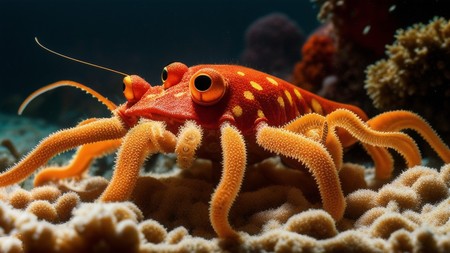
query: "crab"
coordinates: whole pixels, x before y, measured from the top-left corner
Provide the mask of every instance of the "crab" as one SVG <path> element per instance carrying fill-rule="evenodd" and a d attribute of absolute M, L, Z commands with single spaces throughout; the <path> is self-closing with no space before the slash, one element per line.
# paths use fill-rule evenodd
<path fill-rule="evenodd" d="M 81 177 L 93 159 L 106 153 L 118 150 L 113 177 L 98 200 L 104 202 L 125 201 L 130 197 L 138 179 L 141 165 L 148 156 L 157 153 L 176 153 L 179 167 L 188 169 L 196 158 L 205 158 L 222 163 L 222 176 L 212 196 L 210 204 L 210 222 L 219 238 L 235 238 L 239 236 L 228 220 L 229 211 L 240 190 L 247 165 L 256 163 L 270 156 L 279 155 L 294 166 L 303 166 L 310 172 L 318 187 L 323 207 L 337 222 L 343 217 L 346 204 L 338 174 L 343 162 L 343 149 L 359 141 L 374 160 L 377 178 L 386 179 L 392 175 L 393 160 L 386 148 L 392 148 L 403 156 L 409 168 L 421 163 L 421 155 L 415 141 L 401 130 L 411 128 L 419 132 L 445 162 L 450 162 L 450 150 L 427 123 L 420 116 L 408 111 L 391 111 L 369 119 L 361 109 L 354 106 L 331 101 L 301 89 L 281 79 L 253 69 L 235 65 L 198 65 L 190 67 L 175 61 L 162 70 L 162 85 L 152 86 L 138 75 L 126 75 L 123 81 L 126 102 L 118 106 L 88 87 L 72 81 L 62 81 L 43 87 L 32 94 L 23 104 L 20 111 L 36 96 L 48 90 L 61 86 L 69 85 L 85 90 L 107 106 L 113 112 L 110 118 L 88 119 L 73 127 L 52 134 L 43 140 L 24 158 L 7 171 L 0 174 L 0 186 L 7 186 L 24 180 L 58 153 L 80 147 L 71 162 L 67 166 L 46 168 L 35 175 L 34 184 L 40 185 L 53 180 Z"/>

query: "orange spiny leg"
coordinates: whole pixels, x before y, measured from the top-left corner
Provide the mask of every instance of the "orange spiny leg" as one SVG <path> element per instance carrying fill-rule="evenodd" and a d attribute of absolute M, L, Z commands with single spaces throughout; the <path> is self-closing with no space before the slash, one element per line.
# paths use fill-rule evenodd
<path fill-rule="evenodd" d="M 176 138 L 173 134 L 165 130 L 165 127 L 163 123 L 155 121 L 141 121 L 136 126 L 131 129 L 123 139 L 123 143 L 118 152 L 116 165 L 113 176 L 108 186 L 100 198 L 101 201 L 109 202 L 118 201 L 126 201 L 130 196 L 136 184 L 141 166 L 147 156 L 159 151 L 166 152 L 173 152 L 175 148 Z"/>
<path fill-rule="evenodd" d="M 385 132 L 373 130 L 366 124 L 354 113 L 345 109 L 338 109 L 327 115 L 326 118 L 328 123 L 331 128 L 342 127 L 350 133 L 357 139 L 363 143 L 375 146 L 392 148 L 401 154 L 405 158 L 408 167 L 412 167 L 421 164 L 421 157 L 420 152 L 416 144 L 412 138 L 405 134 L 400 132 Z"/>
<path fill-rule="evenodd" d="M 100 119 L 93 122 L 83 125 L 56 132 L 41 141 L 35 149 L 31 151 L 28 155 L 12 168 L 0 175 L 0 186 L 5 186 L 22 181 L 34 171 L 44 164 L 50 159 L 57 154 L 84 144 L 107 140 L 120 138 L 126 134 L 126 130 L 119 118 L 113 117 L 114 118 Z"/>
<path fill-rule="evenodd" d="M 210 208 L 210 220 L 214 230 L 220 238 L 236 238 L 238 233 L 230 226 L 228 219 L 228 215 L 231 207 L 240 189 L 243 179 L 246 166 L 246 149 L 243 137 L 237 129 L 226 122 L 221 128 L 221 143 L 223 155 L 223 169 L 221 179 L 212 197 Z"/>
<path fill-rule="evenodd" d="M 368 123 L 370 127 L 376 130 L 383 131 L 400 131 L 406 129 L 412 129 L 420 134 L 430 145 L 441 158 L 445 163 L 450 163 L 450 150 L 449 148 L 432 128 L 423 118 L 416 114 L 408 111 L 398 110 L 400 111 L 393 111 L 384 113 L 377 116 L 369 120 Z"/>
<path fill-rule="evenodd" d="M 74 177 L 80 178 L 95 158 L 105 155 L 114 151 L 119 147 L 121 143 L 121 139 L 113 139 L 115 140 L 110 140 L 87 144 L 80 147 L 68 165 L 60 167 L 48 167 L 44 169 L 37 173 L 34 179 L 34 185 L 37 186 L 42 185 L 49 181 L 67 178 Z"/>
<path fill-rule="evenodd" d="M 391 155 L 387 149 L 386 148 L 369 145 L 365 143 L 362 143 L 363 147 L 373 160 L 375 169 L 375 178 L 382 180 L 388 179 L 391 177 L 394 166 L 394 161 Z"/>
<path fill-rule="evenodd" d="M 195 158 L 195 152 L 201 144 L 202 136 L 202 132 L 201 128 L 192 121 L 189 121 L 181 128 L 177 137 L 177 142 L 175 150 L 177 157 L 177 163 L 180 168 L 189 168 L 192 164 Z"/>
<path fill-rule="evenodd" d="M 284 126 L 283 128 L 290 131 L 301 134 L 311 139 L 319 142 L 325 145 L 327 149 L 332 156 L 336 167 L 339 171 L 342 166 L 343 160 L 343 150 L 342 145 L 338 137 L 334 131 L 329 131 L 327 122 L 324 116 L 314 113 L 310 113 L 312 114 L 307 114 L 296 119 Z"/>
<path fill-rule="evenodd" d="M 270 127 L 265 123 L 261 123 L 258 128 L 257 133 L 257 143 L 266 149 L 273 152 L 294 158 L 306 165 L 315 179 L 317 183 L 322 200 L 323 207 L 336 221 L 342 218 L 346 205 L 336 168 L 333 159 L 325 147 L 325 146 L 318 142 L 305 137 L 280 128 Z"/>
<path fill-rule="evenodd" d="M 93 159 L 104 155 L 108 153 L 112 152 L 118 148 L 120 144 L 120 139 L 115 140 L 110 140 L 87 144 L 80 147 L 69 164 L 61 167 L 47 167 L 36 174 L 34 180 L 34 186 L 39 186 L 44 184 L 49 181 L 72 177 L 81 177 L 83 173 L 87 170 Z M 79 123 L 77 126 L 81 126 L 93 122 L 97 120 L 96 118 L 90 118 Z"/>

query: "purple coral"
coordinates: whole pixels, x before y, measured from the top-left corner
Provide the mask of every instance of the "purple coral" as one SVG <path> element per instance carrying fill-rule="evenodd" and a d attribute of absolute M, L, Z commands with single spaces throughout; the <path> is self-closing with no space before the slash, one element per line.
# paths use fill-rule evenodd
<path fill-rule="evenodd" d="M 292 72 L 293 67 L 300 57 L 299 50 L 305 39 L 304 35 L 302 31 L 295 22 L 285 15 L 280 13 L 274 13 L 260 18 L 252 23 L 248 28 L 245 35 L 246 47 L 241 56 L 242 63 L 249 66 L 282 78 L 289 78 Z"/>

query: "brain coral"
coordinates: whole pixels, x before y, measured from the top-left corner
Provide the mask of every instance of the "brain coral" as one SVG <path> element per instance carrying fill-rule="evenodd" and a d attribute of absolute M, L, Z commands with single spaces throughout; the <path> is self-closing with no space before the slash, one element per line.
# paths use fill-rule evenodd
<path fill-rule="evenodd" d="M 450 131 L 448 120 L 450 108 L 450 22 L 442 18 L 435 18 L 426 25 L 422 24 L 416 24 L 405 30 L 399 30 L 396 36 L 396 42 L 386 48 L 389 59 L 383 59 L 368 67 L 365 87 L 375 106 L 381 109 L 403 108 L 413 110 L 426 118 L 439 131 Z"/>
<path fill-rule="evenodd" d="M 330 215 L 304 198 L 300 190 L 290 185 L 293 172 L 283 168 L 278 159 L 269 159 L 249 169 L 248 181 L 258 182 L 257 188 L 246 188 L 237 200 L 230 222 L 240 228 L 241 241 L 229 242 L 215 238 L 207 218 L 207 203 L 212 190 L 211 182 L 204 176 L 211 172 L 209 163 L 199 162 L 193 165 L 200 171 L 180 171 L 164 176 L 142 177 L 134 195 L 134 202 L 110 203 L 91 203 L 80 200 L 79 194 L 85 190 L 92 194 L 94 188 L 104 188 L 103 183 L 84 183 L 85 179 L 78 183 L 72 182 L 75 192 L 67 188 L 67 182 L 61 182 L 53 186 L 44 186 L 27 191 L 15 186 L 3 190 L 0 205 L 0 252 L 210 252 L 262 252 L 427 252 L 449 252 L 450 248 L 450 163 L 439 170 L 418 166 L 405 171 L 393 181 L 378 189 L 362 189 L 349 193 L 346 199 L 348 207 L 345 218 L 336 224 Z M 361 186 L 361 172 L 367 171 L 366 181 L 371 171 L 351 164 L 346 164 L 341 170 L 341 176 L 351 177 Z M 280 174 L 275 185 L 267 175 Z M 29 212 L 37 206 L 46 207 L 37 212 Z M 287 179 L 284 185 L 278 185 L 283 178 Z"/>

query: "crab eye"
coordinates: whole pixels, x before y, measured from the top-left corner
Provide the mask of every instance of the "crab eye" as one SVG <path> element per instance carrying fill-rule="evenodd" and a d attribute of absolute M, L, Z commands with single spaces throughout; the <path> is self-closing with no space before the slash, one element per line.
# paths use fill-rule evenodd
<path fill-rule="evenodd" d="M 167 80 L 168 74 L 167 67 L 165 67 L 162 72 L 161 75 L 161 79 L 163 83 Z"/>
<path fill-rule="evenodd" d="M 124 95 L 128 101 L 134 100 L 133 83 L 131 77 L 132 76 L 126 76 L 123 80 L 123 91 Z"/>
<path fill-rule="evenodd" d="M 225 94 L 228 87 L 222 75 L 213 69 L 206 68 L 200 70 L 193 75 L 190 80 L 189 86 L 192 98 L 194 102 L 203 105 L 211 105 L 217 103 Z"/>
<path fill-rule="evenodd" d="M 167 89 L 179 83 L 182 79 L 184 74 L 187 72 L 188 68 L 185 64 L 179 62 L 175 62 L 170 64 L 164 68 L 161 74 L 161 77 L 163 84 L 164 89 Z"/>
<path fill-rule="evenodd" d="M 140 77 L 135 75 L 130 75 L 132 76 L 126 76 L 123 80 L 123 93 L 126 98 L 129 102 L 134 103 L 141 99 L 143 95 L 147 92 L 150 87 L 149 83 Z"/>
<path fill-rule="evenodd" d="M 194 80 L 194 86 L 198 91 L 203 92 L 207 90 L 211 87 L 212 83 L 211 77 L 205 74 L 199 74 Z"/>

